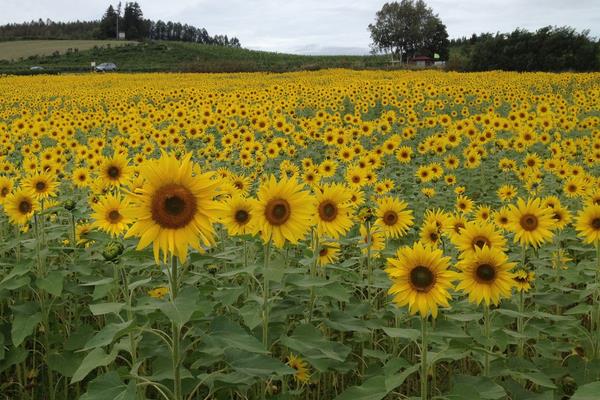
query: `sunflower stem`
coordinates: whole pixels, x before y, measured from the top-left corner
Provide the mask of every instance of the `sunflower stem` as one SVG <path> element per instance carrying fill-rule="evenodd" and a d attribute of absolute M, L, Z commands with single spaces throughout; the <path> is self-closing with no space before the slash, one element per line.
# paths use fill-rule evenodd
<path fill-rule="evenodd" d="M 421 400 L 428 400 L 428 394 L 427 357 L 428 348 L 427 333 L 427 321 L 426 317 L 421 317 L 421 363 L 420 380 L 420 384 Z"/>
<path fill-rule="evenodd" d="M 524 306 L 524 290 L 519 290 L 519 299 L 518 310 L 519 314 L 517 318 L 518 343 L 517 348 L 517 354 L 521 359 L 524 355 L 524 341 L 523 337 L 524 331 L 524 322 L 523 318 Z M 526 264 L 526 247 L 522 245 L 522 250 L 521 265 L 523 270 L 527 271 Z"/>
<path fill-rule="evenodd" d="M 490 314 L 489 305 L 485 303 L 484 308 L 484 333 L 486 340 L 486 351 L 484 355 L 484 376 L 489 378 L 490 370 L 490 361 L 489 354 L 491 350 L 490 341 Z"/>
<path fill-rule="evenodd" d="M 311 266 L 311 277 L 315 278 L 317 274 L 317 270 L 319 259 L 319 238 L 317 233 L 313 231 L 313 262 Z M 316 301 L 316 296 L 314 288 L 314 285 L 311 285 L 310 296 L 310 301 L 308 319 L 309 324 L 312 320 L 312 318 Z"/>
<path fill-rule="evenodd" d="M 181 380 L 180 371 L 180 332 L 181 334 L 180 326 L 176 323 L 172 321 L 172 361 L 174 385 L 174 400 L 182 400 Z M 171 299 L 174 303 L 178 294 L 178 276 L 177 259 L 175 255 L 172 255 L 171 264 L 170 282 L 171 284 Z"/>
<path fill-rule="evenodd" d="M 600 290 L 598 287 L 599 283 L 600 269 L 600 241 L 596 241 L 596 263 L 595 282 L 596 286 L 594 294 L 595 330 L 595 345 L 594 358 L 600 357 Z"/>
<path fill-rule="evenodd" d="M 264 347 L 268 350 L 269 312 L 269 283 L 268 272 L 270 261 L 270 255 L 271 241 L 269 240 L 264 247 L 264 258 L 263 281 L 263 343 Z"/>

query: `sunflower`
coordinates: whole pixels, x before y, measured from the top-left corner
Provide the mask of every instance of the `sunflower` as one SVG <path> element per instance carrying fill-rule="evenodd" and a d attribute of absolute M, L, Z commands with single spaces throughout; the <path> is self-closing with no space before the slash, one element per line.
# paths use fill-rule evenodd
<path fill-rule="evenodd" d="M 87 187 L 90 183 L 89 171 L 88 169 L 83 167 L 80 167 L 75 169 L 72 173 L 71 181 L 73 182 L 74 186 L 81 188 Z"/>
<path fill-rule="evenodd" d="M 552 217 L 554 221 L 554 229 L 560 230 L 566 227 L 571 221 L 571 215 L 568 209 L 560 204 L 556 204 L 552 209 Z"/>
<path fill-rule="evenodd" d="M 132 206 L 128 216 L 135 222 L 124 237 L 137 236 L 141 238 L 136 249 L 142 249 L 152 243 L 155 260 L 159 263 L 159 253 L 163 251 L 163 258 L 165 262 L 168 254 L 175 255 L 183 262 L 187 257 L 188 246 L 203 251 L 200 245 L 209 246 L 214 243 L 212 222 L 214 218 L 215 206 L 213 199 L 216 194 L 217 182 L 211 180 L 213 173 L 201 173 L 193 174 L 194 165 L 190 160 L 192 154 L 186 154 L 181 161 L 174 156 L 163 153 L 161 159 L 146 162 L 141 168 L 141 174 L 146 180 L 143 186 L 132 197 Z"/>
<path fill-rule="evenodd" d="M 29 222 L 36 211 L 38 210 L 39 206 L 36 195 L 30 190 L 21 188 L 7 195 L 4 202 L 4 209 L 11 222 L 16 225 L 24 225 Z"/>
<path fill-rule="evenodd" d="M 254 210 L 257 220 L 257 226 L 264 242 L 272 240 L 275 246 L 281 248 L 285 244 L 286 240 L 294 244 L 305 237 L 313 222 L 314 199 L 308 192 L 303 190 L 303 186 L 297 182 L 295 178 L 284 177 L 278 182 L 274 176 L 270 176 L 259 188 Z"/>
<path fill-rule="evenodd" d="M 514 274 L 515 287 L 520 291 L 527 292 L 531 289 L 531 285 L 535 277 L 535 273 L 531 271 L 526 271 L 522 269 L 518 269 Z"/>
<path fill-rule="evenodd" d="M 444 257 L 441 250 L 428 247 L 416 241 L 412 247 L 406 246 L 397 250 L 396 258 L 388 258 L 386 272 L 392 281 L 392 285 L 387 293 L 394 295 L 393 300 L 398 306 L 402 307 L 408 304 L 410 313 L 414 314 L 418 311 L 423 319 L 430 313 L 433 318 L 437 317 L 438 306 L 449 307 L 448 301 L 451 297 L 448 290 L 453 287 L 452 281 L 456 274 L 448 269 L 450 258 Z"/>
<path fill-rule="evenodd" d="M 586 207 L 579 212 L 575 226 L 581 237 L 583 237 L 586 243 L 600 245 L 600 205 L 592 203 L 589 203 Z"/>
<path fill-rule="evenodd" d="M 485 245 L 467 254 L 458 262 L 457 266 L 461 272 L 459 273 L 457 289 L 462 290 L 469 295 L 469 301 L 478 305 L 483 301 L 489 306 L 491 304 L 497 305 L 502 297 L 510 297 L 512 287 L 515 286 L 514 275 L 511 271 L 515 264 L 508 262 L 508 258 L 504 252 L 496 248 L 491 248 Z"/>
<path fill-rule="evenodd" d="M 551 229 L 556 225 L 553 219 L 553 214 L 551 209 L 542 207 L 540 198 L 535 199 L 530 199 L 526 202 L 522 199 L 517 200 L 517 205 L 511 205 L 510 210 L 510 219 L 508 228 L 515 233 L 514 241 L 518 242 L 522 245 L 532 245 L 536 247 L 553 237 Z"/>
<path fill-rule="evenodd" d="M 485 222 L 468 222 L 461 231 L 460 235 L 455 235 L 450 238 L 454 244 L 463 254 L 467 254 L 473 252 L 477 249 L 485 246 L 503 251 L 505 250 L 506 240 L 502 234 L 495 230 L 492 224 Z"/>
<path fill-rule="evenodd" d="M 326 242 L 319 245 L 319 252 L 318 257 L 319 265 L 322 266 L 329 264 L 333 264 L 338 261 L 340 250 L 340 245 L 335 242 Z"/>
<path fill-rule="evenodd" d="M 396 198 L 389 197 L 385 197 L 377 201 L 377 209 L 375 214 L 377 218 L 375 223 L 387 237 L 396 238 L 403 236 L 413 223 L 412 210 L 407 210 L 408 204 Z"/>
<path fill-rule="evenodd" d="M 157 299 L 161 299 L 165 297 L 170 291 L 171 290 L 167 287 L 165 286 L 161 286 L 148 291 L 148 295 L 153 298 Z"/>
<path fill-rule="evenodd" d="M 88 247 L 95 243 L 86 236 L 92 231 L 92 224 L 88 223 L 78 223 L 75 229 L 76 244 L 81 246 Z"/>
<path fill-rule="evenodd" d="M 472 210 L 473 206 L 473 201 L 469 198 L 468 197 L 463 195 L 459 195 L 456 199 L 456 209 L 461 212 L 463 213 L 467 213 L 467 214 Z"/>
<path fill-rule="evenodd" d="M 0 176 L 0 204 L 4 204 L 5 201 L 7 196 L 12 192 L 14 184 L 13 180 L 9 178 L 4 176 Z"/>
<path fill-rule="evenodd" d="M 103 181 L 114 187 L 117 187 L 125 183 L 130 179 L 131 167 L 129 167 L 127 158 L 123 155 L 116 154 L 113 158 L 106 158 L 101 164 L 99 172 Z"/>
<path fill-rule="evenodd" d="M 316 211 L 317 229 L 319 236 L 327 236 L 331 238 L 336 239 L 345 234 L 353 226 L 352 216 L 354 204 L 351 202 L 352 192 L 343 185 L 339 184 L 328 184 L 316 190 L 315 192 L 317 212 Z"/>
<path fill-rule="evenodd" d="M 294 374 L 294 379 L 299 383 L 303 385 L 308 383 L 310 380 L 310 373 L 309 368 L 306 362 L 301 357 L 291 354 L 288 357 L 287 365 L 292 368 L 296 371 Z"/>
<path fill-rule="evenodd" d="M 420 236 L 420 240 L 422 243 L 432 247 L 438 247 L 438 246 L 442 239 L 442 232 L 435 223 L 425 223 L 421 229 Z"/>
<path fill-rule="evenodd" d="M 507 229 L 510 219 L 510 212 L 509 208 L 505 206 L 497 210 L 493 213 L 493 220 L 496 226 L 502 230 L 503 230 Z"/>
<path fill-rule="evenodd" d="M 255 221 L 253 209 L 253 201 L 240 195 L 233 195 L 233 196 L 217 204 L 217 210 L 216 214 L 221 222 L 226 228 L 230 235 L 237 235 L 252 234 L 256 233 L 255 225 Z"/>
<path fill-rule="evenodd" d="M 40 200 L 56 196 L 56 191 L 58 184 L 53 174 L 49 172 L 44 172 L 32 175 L 23 180 L 22 185 L 23 189 L 29 190 L 31 192 L 35 194 L 36 198 L 40 199 Z"/>
<path fill-rule="evenodd" d="M 91 216 L 94 220 L 92 226 L 108 233 L 112 236 L 117 236 L 123 233 L 131 222 L 130 218 L 126 217 L 130 211 L 129 199 L 123 199 L 118 196 L 109 194 L 96 203 L 92 204 L 92 208 L 94 211 Z"/>

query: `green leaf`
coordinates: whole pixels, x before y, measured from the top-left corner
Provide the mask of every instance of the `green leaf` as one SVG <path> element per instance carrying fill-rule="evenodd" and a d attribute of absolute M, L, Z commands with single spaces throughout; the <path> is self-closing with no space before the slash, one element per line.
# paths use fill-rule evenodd
<path fill-rule="evenodd" d="M 461 397 L 454 397 L 457 395 L 465 395 L 466 393 L 464 389 L 468 388 L 473 390 L 475 397 L 469 395 L 469 399 L 475 398 L 479 398 L 488 400 L 505 399 L 507 395 L 503 387 L 495 383 L 489 378 L 477 376 L 471 376 L 459 375 L 454 378 L 453 390 L 448 397 L 457 399 Z"/>
<path fill-rule="evenodd" d="M 600 388 L 600 381 L 595 382 L 591 383 L 578 387 L 578 388 L 571 398 L 571 400 L 596 400 L 599 398 Z"/>
<path fill-rule="evenodd" d="M 335 398 L 335 400 L 381 400 L 392 391 L 404 383 L 405 380 L 413 373 L 420 369 L 418 364 L 409 367 L 399 373 L 389 373 L 384 376 L 376 376 L 368 379 L 361 385 L 351 387 Z"/>
<path fill-rule="evenodd" d="M 401 328 L 386 327 L 382 327 L 382 329 L 389 337 L 396 338 L 401 338 L 410 340 L 416 342 L 420 336 L 421 332 L 415 329 Z"/>
<path fill-rule="evenodd" d="M 132 320 L 121 323 L 112 323 L 107 325 L 90 339 L 82 350 L 83 351 L 100 347 L 105 346 L 110 344 L 128 328 L 132 325 L 133 321 Z"/>
<path fill-rule="evenodd" d="M 60 296 L 63 289 L 64 275 L 58 271 L 51 271 L 46 277 L 42 278 L 38 278 L 35 283 L 39 288 L 56 297 Z"/>
<path fill-rule="evenodd" d="M 71 380 L 71 384 L 79 382 L 85 378 L 91 371 L 98 367 L 102 366 L 106 366 L 110 364 L 115 360 L 118 353 L 118 349 L 114 348 L 110 353 L 106 353 L 102 348 L 96 348 L 86 355 L 77 369 L 74 374 Z"/>
<path fill-rule="evenodd" d="M 279 360 L 263 354 L 251 353 L 242 351 L 235 349 L 229 349 L 225 351 L 225 359 L 231 366 L 235 370 L 251 376 L 264 377 L 268 377 L 274 375 L 281 376 L 295 374 L 295 370 L 283 363 Z"/>
<path fill-rule="evenodd" d="M 89 382 L 87 392 L 79 398 L 82 400 L 130 400 L 136 398 L 136 389 L 135 382 L 131 381 L 127 386 L 121 381 L 118 372 L 112 371 L 97 377 L 93 380 Z"/>
<path fill-rule="evenodd" d="M 216 317 L 212 324 L 212 333 L 210 337 L 224 350 L 228 348 L 232 348 L 254 353 L 261 353 L 266 354 L 267 352 L 260 341 L 250 334 L 237 324 L 224 317 Z"/>
<path fill-rule="evenodd" d="M 518 379 L 526 379 L 539 386 L 546 387 L 551 389 L 555 389 L 556 385 L 552 382 L 550 378 L 544 374 L 540 372 L 529 372 L 511 371 L 510 374 L 513 378 Z"/>
<path fill-rule="evenodd" d="M 99 303 L 97 304 L 90 304 L 89 307 L 93 315 L 97 316 L 100 315 L 110 314 L 111 313 L 118 314 L 125 305 L 125 303 Z"/>
<path fill-rule="evenodd" d="M 319 330 L 312 325 L 307 324 L 296 327 L 292 336 L 281 337 L 281 343 L 291 349 L 299 353 L 313 366 L 320 371 L 323 372 L 336 364 L 343 363 L 350 352 L 350 348 L 340 343 L 330 341 L 324 338 Z"/>
<path fill-rule="evenodd" d="M 186 290 L 181 291 L 173 303 L 171 300 L 160 303 L 159 309 L 174 323 L 181 327 L 182 326 L 189 321 L 197 307 L 198 301 L 198 292 L 192 288 L 186 288 Z"/>
<path fill-rule="evenodd" d="M 42 316 L 40 312 L 37 312 L 33 314 L 24 314 L 18 313 L 14 315 L 14 320 L 12 325 L 11 334 L 13 345 L 16 347 L 20 345 L 28 336 L 32 334 L 36 326 L 41 322 Z"/>

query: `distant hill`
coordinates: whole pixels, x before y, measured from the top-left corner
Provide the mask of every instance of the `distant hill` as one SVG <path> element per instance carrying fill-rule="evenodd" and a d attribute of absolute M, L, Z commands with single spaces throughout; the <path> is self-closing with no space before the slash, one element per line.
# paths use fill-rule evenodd
<path fill-rule="evenodd" d="M 57 47 L 56 41 L 14 41 L 0 44 L 5 46 L 16 55 L 19 48 L 30 46 L 40 49 L 38 55 L 31 55 L 26 58 L 11 62 L 7 61 L 0 61 L 0 74 L 29 74 L 32 66 L 44 66 L 44 73 L 81 72 L 90 71 L 90 62 L 115 62 L 120 71 L 139 72 L 165 71 L 170 72 L 244 72 L 265 71 L 280 72 L 326 68 L 352 68 L 356 69 L 389 67 L 389 58 L 382 56 L 309 56 L 257 51 L 238 48 L 192 43 L 167 41 L 154 41 L 138 43 L 119 43 L 116 47 L 113 42 L 99 41 L 84 41 L 93 48 L 73 50 L 59 54 L 47 55 L 49 50 Z M 63 48 L 73 48 L 78 41 L 65 41 Z"/>
<path fill-rule="evenodd" d="M 19 61 L 21 58 L 50 56 L 53 54 L 64 54 L 68 52 L 83 51 L 98 47 L 122 46 L 136 42 L 111 40 L 21 40 L 17 41 L 0 42 L 0 60 L 9 61 Z"/>

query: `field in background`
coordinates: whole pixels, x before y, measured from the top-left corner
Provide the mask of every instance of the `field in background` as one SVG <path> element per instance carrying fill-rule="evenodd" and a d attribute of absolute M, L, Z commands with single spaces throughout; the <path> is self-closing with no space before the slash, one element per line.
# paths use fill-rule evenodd
<path fill-rule="evenodd" d="M 43 66 L 46 72 L 88 72 L 91 61 L 116 63 L 120 71 L 137 72 L 247 72 L 264 71 L 281 72 L 327 68 L 351 68 L 355 69 L 372 68 L 380 68 L 389 66 L 389 58 L 381 56 L 313 56 L 286 54 L 181 42 L 152 42 L 106 47 L 112 41 L 65 41 L 65 43 L 90 43 L 87 51 L 78 45 L 79 51 L 66 53 L 66 49 L 75 45 L 64 45 L 65 53 L 57 56 L 46 55 L 9 63 L 1 61 L 4 57 L 0 56 L 0 73 L 9 74 L 29 73 L 30 66 Z M 0 45 L 8 47 L 13 54 L 17 53 L 13 48 L 18 42 L 7 42 Z M 0 46 L 0 54 L 5 53 Z M 95 42 L 99 47 L 93 48 Z M 116 42 L 122 44 L 127 42 Z"/>
<path fill-rule="evenodd" d="M 58 52 L 62 55 L 70 51 L 84 51 L 89 50 L 95 47 L 122 46 L 126 44 L 135 43 L 130 41 L 104 40 L 23 40 L 21 41 L 16 41 L 0 42 L 0 60 L 13 60 L 17 61 L 21 58 L 27 58 L 33 56 L 43 57 L 52 55 L 53 53 Z"/>

